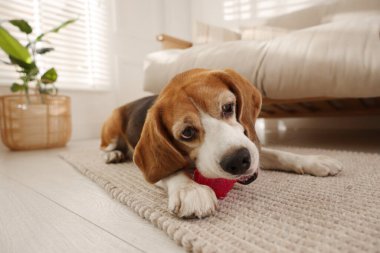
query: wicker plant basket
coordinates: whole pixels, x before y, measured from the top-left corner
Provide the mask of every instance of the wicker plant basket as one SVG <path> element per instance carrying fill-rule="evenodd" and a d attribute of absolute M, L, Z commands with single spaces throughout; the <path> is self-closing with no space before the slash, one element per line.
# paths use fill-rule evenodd
<path fill-rule="evenodd" d="M 11 95 L 0 97 L 0 126 L 2 142 L 11 150 L 24 150 L 41 149 L 64 146 L 70 138 L 71 134 L 71 119 L 70 98 L 65 96 L 45 96 L 31 95 L 29 103 L 24 95 Z"/>

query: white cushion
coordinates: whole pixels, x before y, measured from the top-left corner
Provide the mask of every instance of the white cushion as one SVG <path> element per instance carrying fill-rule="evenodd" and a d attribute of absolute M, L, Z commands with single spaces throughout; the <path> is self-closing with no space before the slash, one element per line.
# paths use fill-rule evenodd
<path fill-rule="evenodd" d="M 276 38 L 287 34 L 292 31 L 287 29 L 275 27 L 265 26 L 255 26 L 251 27 L 242 27 L 241 30 L 241 39 L 244 40 L 267 40 Z"/>

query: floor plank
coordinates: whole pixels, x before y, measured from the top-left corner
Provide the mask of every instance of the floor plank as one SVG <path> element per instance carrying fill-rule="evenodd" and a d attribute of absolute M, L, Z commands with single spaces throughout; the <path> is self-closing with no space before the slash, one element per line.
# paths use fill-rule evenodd
<path fill-rule="evenodd" d="M 87 221 L 36 193 L 24 186 L 0 174 L 0 252 L 4 253 L 13 252 L 102 252 L 144 252 L 110 234 L 97 226 Z"/>
<path fill-rule="evenodd" d="M 127 207 L 114 200 L 102 189 L 82 175 L 65 162 L 58 157 L 59 153 L 65 150 L 73 150 L 97 146 L 97 142 L 85 142 L 75 143 L 65 149 L 24 152 L 0 152 L 0 173 L 4 174 L 22 184 L 78 215 L 131 244 L 140 249 L 147 252 L 184 252 L 184 249 L 178 246 L 161 231 L 148 222 L 144 220 Z"/>

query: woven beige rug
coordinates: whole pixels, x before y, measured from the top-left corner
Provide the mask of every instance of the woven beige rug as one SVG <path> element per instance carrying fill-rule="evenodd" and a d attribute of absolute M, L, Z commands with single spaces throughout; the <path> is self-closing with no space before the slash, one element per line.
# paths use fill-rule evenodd
<path fill-rule="evenodd" d="M 342 161 L 345 169 L 337 176 L 324 178 L 280 172 L 261 171 L 259 178 L 249 186 L 236 185 L 226 198 L 220 202 L 220 210 L 215 216 L 204 219 L 181 220 L 167 212 L 167 197 L 162 190 L 145 182 L 137 168 L 132 164 L 104 165 L 99 151 L 91 150 L 63 154 L 62 157 L 82 173 L 102 187 L 114 198 L 130 208 L 162 230 L 177 243 L 192 252 L 352 252 L 380 252 L 380 155 L 362 153 L 291 148 L 281 148 L 289 151 L 312 154 L 326 154 Z"/>

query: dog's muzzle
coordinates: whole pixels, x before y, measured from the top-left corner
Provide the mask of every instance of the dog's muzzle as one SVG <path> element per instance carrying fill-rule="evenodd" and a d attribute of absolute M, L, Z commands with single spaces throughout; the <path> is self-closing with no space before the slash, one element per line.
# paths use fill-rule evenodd
<path fill-rule="evenodd" d="M 249 150 L 246 148 L 240 148 L 235 151 L 224 156 L 221 161 L 220 164 L 221 168 L 225 171 L 233 175 L 240 175 L 245 173 L 249 168 L 251 164 L 251 156 Z"/>
<path fill-rule="evenodd" d="M 256 171 L 252 174 L 245 175 L 251 166 L 251 157 L 250 153 L 248 149 L 243 147 L 238 149 L 231 153 L 224 155 L 220 163 L 221 168 L 225 171 L 233 175 L 242 175 L 238 178 L 238 182 L 245 185 L 249 184 L 255 180 L 258 176 L 258 171 Z"/>

